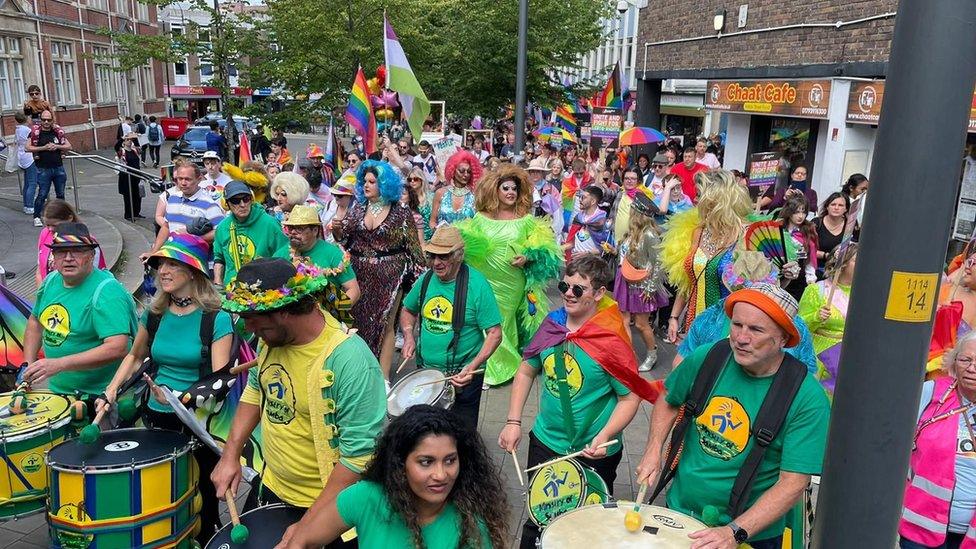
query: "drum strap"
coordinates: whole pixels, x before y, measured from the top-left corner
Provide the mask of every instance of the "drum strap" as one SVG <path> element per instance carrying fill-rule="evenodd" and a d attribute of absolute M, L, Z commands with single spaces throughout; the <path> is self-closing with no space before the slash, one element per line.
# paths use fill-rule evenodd
<path fill-rule="evenodd" d="M 554 347 L 554 371 L 556 375 L 556 379 L 557 387 L 564 425 L 567 431 L 568 438 L 574 446 L 578 435 L 577 434 L 572 410 L 572 406 L 567 371 L 565 364 L 565 341 Z"/>
<path fill-rule="evenodd" d="M 451 359 L 448 365 L 448 370 L 457 367 L 456 360 L 457 348 L 466 317 L 466 305 L 469 280 L 469 268 L 467 264 L 462 262 L 456 276 L 452 307 L 452 317 L 451 321 L 452 337 L 447 348 L 451 351 Z M 420 322 L 423 322 L 423 310 L 430 281 L 434 274 L 431 270 L 422 278 L 419 298 L 420 314 Z M 415 358 L 418 368 L 423 367 L 423 361 L 420 349 L 422 337 L 418 337 L 416 347 Z"/>

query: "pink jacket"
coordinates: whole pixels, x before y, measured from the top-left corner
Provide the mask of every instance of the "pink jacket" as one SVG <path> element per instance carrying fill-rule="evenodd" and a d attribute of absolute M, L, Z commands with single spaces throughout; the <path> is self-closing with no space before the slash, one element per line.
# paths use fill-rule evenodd
<path fill-rule="evenodd" d="M 953 491 L 955 486 L 955 465 L 958 424 L 958 414 L 926 426 L 917 437 L 917 447 L 911 455 L 909 476 L 906 485 L 902 515 L 899 527 L 899 534 L 909 540 L 928 546 L 941 546 L 946 537 Z M 960 405 L 958 394 L 954 389 L 940 406 L 939 401 L 952 383 L 953 378 L 943 377 L 936 380 L 932 399 L 922 413 L 919 424 L 928 419 L 956 408 Z M 960 549 L 976 549 L 976 516 L 973 517 Z"/>

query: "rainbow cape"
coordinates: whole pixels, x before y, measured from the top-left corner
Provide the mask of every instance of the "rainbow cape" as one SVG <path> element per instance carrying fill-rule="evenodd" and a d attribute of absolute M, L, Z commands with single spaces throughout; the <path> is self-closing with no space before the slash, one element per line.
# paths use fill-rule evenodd
<path fill-rule="evenodd" d="M 608 373 L 629 389 L 648 402 L 654 403 L 662 392 L 663 383 L 659 380 L 652 383 L 640 376 L 637 370 L 637 361 L 633 350 L 628 328 L 624 323 L 617 303 L 611 298 L 605 295 L 598 304 L 598 312 L 576 331 L 570 333 L 566 326 L 567 314 L 564 307 L 553 311 L 545 319 L 533 338 L 523 351 L 523 358 L 527 359 L 540 354 L 543 350 L 568 341 L 577 345 Z"/>
<path fill-rule="evenodd" d="M 366 154 L 371 154 L 377 150 L 377 134 L 376 125 L 365 74 L 360 66 L 355 77 L 350 94 L 345 117 L 349 123 L 363 139 Z"/>

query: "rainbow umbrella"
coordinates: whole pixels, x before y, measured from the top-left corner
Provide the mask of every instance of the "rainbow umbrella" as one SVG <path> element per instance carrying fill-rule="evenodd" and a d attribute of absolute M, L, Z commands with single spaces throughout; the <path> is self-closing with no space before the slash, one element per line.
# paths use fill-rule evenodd
<path fill-rule="evenodd" d="M 621 132 L 619 136 L 619 145 L 622 146 L 631 145 L 629 146 L 642 145 L 663 142 L 666 140 L 666 136 L 661 132 L 653 128 L 634 126 Z"/>
<path fill-rule="evenodd" d="M 541 139 L 546 140 L 550 139 L 555 136 L 560 138 L 564 141 L 569 141 L 574 143 L 577 141 L 575 136 L 559 126 L 546 126 L 534 131 L 532 134 Z"/>

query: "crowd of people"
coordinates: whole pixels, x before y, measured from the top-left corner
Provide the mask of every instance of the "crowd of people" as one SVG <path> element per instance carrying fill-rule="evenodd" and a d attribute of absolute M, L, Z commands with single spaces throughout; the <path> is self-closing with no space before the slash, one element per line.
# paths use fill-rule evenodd
<path fill-rule="evenodd" d="M 528 468 L 576 451 L 612 495 L 627 428 L 644 400 L 654 404 L 636 481 L 666 495 L 667 506 L 709 526 L 691 534 L 695 548 L 733 548 L 746 541 L 756 549 L 780 547 L 787 529 L 802 538 L 811 476 L 819 476 L 857 254 L 858 221 L 848 213 L 869 183 L 858 173 L 819 204 L 804 165 L 785 166 L 781 183 L 752 197 L 744 174 L 723 169 L 719 144 L 703 139 L 685 148 L 668 141 L 651 156 L 623 147 L 582 148 L 533 140 L 519 152 L 510 131 L 497 143 L 471 142 L 440 164 L 429 142 L 385 138 L 376 153 L 353 147 L 334 163 L 317 144 L 295 155 L 279 133 L 239 168 L 213 150 L 203 156 L 203 166 L 178 159 L 171 188 L 159 195 L 153 215 L 158 237 L 141 258 L 155 275 L 155 294 L 144 314 L 100 262 L 98 243 L 63 198 L 31 203 L 40 221 L 38 292 L 25 339 L 27 383 L 87 399 L 95 409 L 116 407 L 121 387 L 147 356 L 156 364 L 155 384 L 178 392 L 234 361 L 238 339 L 255 342 L 257 355 L 221 457 L 200 447 L 203 542 L 218 528 L 217 501 L 239 489 L 246 440 L 260 426 L 266 465 L 244 509 L 278 502 L 307 510 L 301 521 L 289 527 L 278 547 L 506 546 L 510 510 L 495 465 L 477 432 L 483 391 L 512 383 L 508 412 L 496 444 L 514 454 L 522 442 L 525 406 L 539 377 L 539 406 L 528 432 Z M 957 547 L 973 523 L 976 493 L 967 479 L 976 462 L 972 426 L 974 371 L 975 253 L 951 265 L 942 304 L 958 303 L 958 317 L 925 387 L 902 524 L 902 547 Z M 387 421 L 387 394 L 406 362 L 440 372 L 457 393 L 448 410 L 420 404 Z M 44 169 L 63 146 L 42 109 L 24 147 Z M 775 223 L 791 253 L 779 258 L 750 245 L 746 236 L 755 223 Z M 146 426 L 185 430 L 158 393 L 141 414 Z M 678 346 L 673 369 L 663 382 L 652 379 L 661 340 Z M 522 529 L 522 547 L 534 547 L 541 528 L 529 520 Z M 138 166 L 137 142 L 123 135 L 123 155 Z M 941 420 L 961 412 L 961 428 Z"/>

